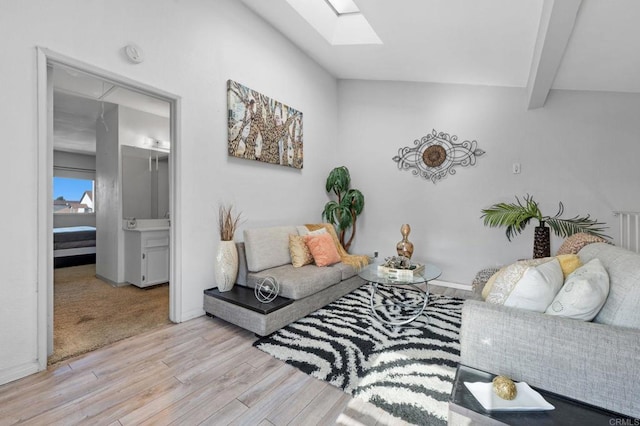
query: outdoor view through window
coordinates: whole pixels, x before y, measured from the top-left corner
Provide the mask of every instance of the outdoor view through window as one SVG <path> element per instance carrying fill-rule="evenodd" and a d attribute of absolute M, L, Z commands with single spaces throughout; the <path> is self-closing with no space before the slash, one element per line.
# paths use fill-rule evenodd
<path fill-rule="evenodd" d="M 54 177 L 53 182 L 53 210 L 54 214 L 83 214 L 95 212 L 94 203 L 94 180 L 80 179 L 58 177 Z"/>

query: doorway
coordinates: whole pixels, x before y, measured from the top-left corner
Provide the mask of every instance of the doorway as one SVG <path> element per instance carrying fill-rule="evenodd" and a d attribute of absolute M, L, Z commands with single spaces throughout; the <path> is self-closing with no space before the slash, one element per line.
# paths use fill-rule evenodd
<path fill-rule="evenodd" d="M 169 272 L 169 319 L 178 323 L 181 315 L 180 308 L 181 281 L 179 281 L 180 273 L 180 246 L 175 242 L 179 239 L 180 227 L 176 188 L 180 169 L 178 159 L 179 145 L 179 133 L 178 129 L 180 106 L 179 97 L 158 89 L 95 67 L 43 48 L 38 48 L 38 141 L 39 153 L 38 200 L 39 204 L 38 223 L 38 362 L 40 369 L 46 368 L 48 355 L 53 351 L 53 277 L 53 202 L 53 167 L 54 145 L 53 131 L 54 79 L 54 69 L 64 69 L 71 77 L 75 73 L 100 81 L 104 87 L 114 87 L 121 88 L 122 92 L 164 103 L 169 106 L 169 128 L 172 154 L 167 157 L 169 194 L 166 211 L 171 214 Z M 101 96 L 107 91 L 103 90 Z M 119 256 L 125 257 L 121 252 Z"/>

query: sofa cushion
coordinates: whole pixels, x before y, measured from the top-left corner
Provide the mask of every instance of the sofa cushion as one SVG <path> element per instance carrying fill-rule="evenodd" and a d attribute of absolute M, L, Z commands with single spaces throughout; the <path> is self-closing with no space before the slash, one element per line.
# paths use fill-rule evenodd
<path fill-rule="evenodd" d="M 278 283 L 280 287 L 279 295 L 297 300 L 309 296 L 338 283 L 342 280 L 342 271 L 340 267 L 336 265 L 325 267 L 318 267 L 314 265 L 308 265 L 296 268 L 291 264 L 287 264 L 258 272 L 250 272 L 247 277 L 248 286 L 253 287 L 264 278 L 269 277 L 273 277 Z"/>
<path fill-rule="evenodd" d="M 609 290 L 609 280 L 608 275 L 600 260 L 596 258 L 576 270 L 568 277 L 563 286 L 545 312 L 546 314 L 559 316 L 587 321 L 591 321 L 597 314 L 604 304 L 606 300 Z"/>
<path fill-rule="evenodd" d="M 356 275 L 357 273 L 356 269 L 352 266 L 341 262 L 331 266 L 337 268 L 341 271 L 342 280 L 346 280 Z"/>
<path fill-rule="evenodd" d="M 283 226 L 279 227 L 275 227 L 248 229 L 244 230 L 244 240 L 248 271 L 255 272 L 291 263 L 291 259 L 289 251 L 289 234 L 297 234 L 297 230 L 295 226 Z"/>
<path fill-rule="evenodd" d="M 619 247 L 604 243 L 594 243 L 586 246 L 578 253 L 584 264 L 597 257 L 608 272 L 610 286 L 609 294 L 604 305 L 593 321 L 599 323 L 640 329 L 640 255 Z"/>

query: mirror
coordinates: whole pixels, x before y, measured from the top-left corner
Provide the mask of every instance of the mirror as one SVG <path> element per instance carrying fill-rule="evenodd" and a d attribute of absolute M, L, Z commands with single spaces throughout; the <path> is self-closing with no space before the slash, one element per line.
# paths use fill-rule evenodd
<path fill-rule="evenodd" d="M 168 149 L 148 149 L 124 145 L 121 152 L 123 217 L 141 219 L 160 219 L 169 217 L 169 156 Z"/>

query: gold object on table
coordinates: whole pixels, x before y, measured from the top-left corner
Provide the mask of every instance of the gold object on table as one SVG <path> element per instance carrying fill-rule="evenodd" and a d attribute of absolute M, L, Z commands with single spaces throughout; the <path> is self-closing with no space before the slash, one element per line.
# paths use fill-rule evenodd
<path fill-rule="evenodd" d="M 401 227 L 401 232 L 403 239 L 396 245 L 397 252 L 399 256 L 403 256 L 409 259 L 411 259 L 414 249 L 413 243 L 408 240 L 408 236 L 411 230 L 411 229 L 409 224 L 403 224 Z"/>
<path fill-rule="evenodd" d="M 501 398 L 507 400 L 512 400 L 516 398 L 517 394 L 517 389 L 515 383 L 509 378 L 505 376 L 497 376 L 492 381 L 493 385 L 493 389 L 496 394 Z"/>

